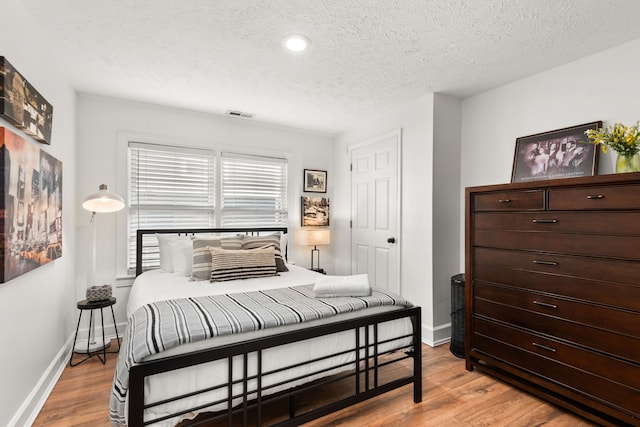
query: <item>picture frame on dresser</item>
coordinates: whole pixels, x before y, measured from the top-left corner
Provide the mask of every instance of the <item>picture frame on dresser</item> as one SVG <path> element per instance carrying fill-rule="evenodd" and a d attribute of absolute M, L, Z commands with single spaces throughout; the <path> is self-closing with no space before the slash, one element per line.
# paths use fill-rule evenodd
<path fill-rule="evenodd" d="M 511 183 L 596 175 L 599 151 L 595 145 L 588 141 L 584 132 L 589 129 L 597 129 L 603 126 L 601 121 L 596 121 L 579 125 L 536 134 L 517 138 L 515 148 L 511 179 Z"/>

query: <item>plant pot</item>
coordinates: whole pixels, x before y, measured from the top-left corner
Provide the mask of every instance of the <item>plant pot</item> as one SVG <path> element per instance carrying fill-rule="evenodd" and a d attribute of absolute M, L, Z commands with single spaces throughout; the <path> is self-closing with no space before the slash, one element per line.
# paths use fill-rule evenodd
<path fill-rule="evenodd" d="M 625 156 L 618 154 L 616 165 L 616 173 L 640 172 L 640 152 L 634 155 L 630 156 Z"/>

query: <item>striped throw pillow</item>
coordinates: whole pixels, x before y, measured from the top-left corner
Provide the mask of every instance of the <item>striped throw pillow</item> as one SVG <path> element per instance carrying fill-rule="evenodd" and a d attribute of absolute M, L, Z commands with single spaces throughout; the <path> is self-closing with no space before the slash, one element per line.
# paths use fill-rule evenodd
<path fill-rule="evenodd" d="M 210 281 L 213 282 L 273 276 L 277 274 L 275 262 L 274 249 L 270 244 L 268 247 L 246 250 L 228 250 L 215 247 L 208 247 L 211 255 L 211 264 Z"/>
<path fill-rule="evenodd" d="M 197 237 L 193 239 L 193 255 L 192 272 L 191 277 L 195 280 L 210 280 L 212 267 L 211 264 L 211 254 L 207 247 L 216 247 L 226 249 L 231 249 L 240 250 L 242 247 L 242 240 L 243 236 L 235 236 L 233 237 L 222 238 L 204 237 Z"/>
<path fill-rule="evenodd" d="M 274 235 L 260 236 L 245 236 L 242 242 L 242 249 L 247 250 L 262 247 L 266 245 L 273 245 L 275 250 L 275 256 L 276 268 L 278 272 L 284 272 L 289 271 L 286 265 L 286 263 L 282 254 L 280 240 L 281 238 L 279 234 L 272 234 Z"/>

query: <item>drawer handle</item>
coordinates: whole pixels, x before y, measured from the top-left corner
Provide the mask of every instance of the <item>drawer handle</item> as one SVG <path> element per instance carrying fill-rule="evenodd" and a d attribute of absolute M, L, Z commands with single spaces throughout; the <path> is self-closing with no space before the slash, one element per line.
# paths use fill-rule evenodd
<path fill-rule="evenodd" d="M 594 195 L 587 195 L 586 197 L 591 200 L 594 199 L 603 199 L 605 196 L 601 194 L 598 194 Z"/>
<path fill-rule="evenodd" d="M 499 199 L 498 202 L 501 203 L 509 203 L 512 201 L 509 199 Z"/>
<path fill-rule="evenodd" d="M 539 343 L 533 342 L 533 346 L 552 352 L 556 353 L 556 349 L 553 348 Z"/>
<path fill-rule="evenodd" d="M 533 260 L 534 265 L 535 264 L 551 266 L 557 266 L 558 264 L 557 262 L 549 261 L 537 260 Z"/>
<path fill-rule="evenodd" d="M 538 224 L 553 224 L 558 223 L 558 220 L 556 219 L 533 219 L 532 222 Z"/>
<path fill-rule="evenodd" d="M 552 304 L 539 301 L 534 300 L 533 302 L 534 304 L 548 308 L 557 309 L 557 305 Z"/>

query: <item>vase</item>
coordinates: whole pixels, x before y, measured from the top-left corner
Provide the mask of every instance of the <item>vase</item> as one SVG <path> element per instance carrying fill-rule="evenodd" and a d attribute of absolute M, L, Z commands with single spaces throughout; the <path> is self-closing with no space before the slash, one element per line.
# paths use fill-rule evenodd
<path fill-rule="evenodd" d="M 626 156 L 618 154 L 616 165 L 616 173 L 640 172 L 640 152 L 630 156 Z"/>

